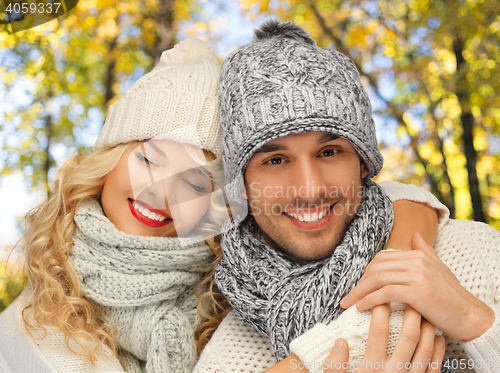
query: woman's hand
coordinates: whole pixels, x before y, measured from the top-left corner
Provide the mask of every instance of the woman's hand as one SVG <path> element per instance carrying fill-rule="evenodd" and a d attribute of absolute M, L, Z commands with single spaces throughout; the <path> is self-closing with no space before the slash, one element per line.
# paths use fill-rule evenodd
<path fill-rule="evenodd" d="M 445 342 L 443 336 L 435 336 L 435 327 L 421 317 L 421 315 L 408 305 L 406 306 L 402 330 L 394 351 L 391 357 L 387 356 L 386 351 L 389 334 L 389 319 L 390 307 L 387 303 L 373 308 L 372 317 L 365 355 L 363 360 L 349 362 L 349 350 L 347 342 L 342 339 L 338 339 L 323 367 L 329 366 L 323 373 L 346 373 L 348 366 L 356 368 L 356 373 L 439 373 L 445 351 Z"/>

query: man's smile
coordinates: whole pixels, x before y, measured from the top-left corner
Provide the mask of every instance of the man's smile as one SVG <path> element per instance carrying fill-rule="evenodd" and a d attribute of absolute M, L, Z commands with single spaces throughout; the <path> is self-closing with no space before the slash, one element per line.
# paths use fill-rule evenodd
<path fill-rule="evenodd" d="M 333 207 L 337 204 L 336 203 L 320 207 L 316 207 L 315 209 L 299 210 L 294 210 L 293 212 L 289 210 L 283 212 L 283 215 L 287 217 L 292 224 L 298 228 L 304 230 L 312 230 L 324 228 L 331 220 L 333 216 Z"/>

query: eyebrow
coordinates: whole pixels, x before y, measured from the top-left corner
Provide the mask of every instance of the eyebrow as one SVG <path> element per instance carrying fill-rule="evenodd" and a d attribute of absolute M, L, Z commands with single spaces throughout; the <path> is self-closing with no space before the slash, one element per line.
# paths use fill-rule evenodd
<path fill-rule="evenodd" d="M 166 158 L 167 157 L 165 153 L 157 146 L 151 141 L 149 141 L 144 144 L 147 144 L 153 148 L 153 150 L 154 150 L 164 158 Z"/>
<path fill-rule="evenodd" d="M 318 141 L 319 145 L 320 144 L 331 141 L 335 140 L 339 138 L 339 136 L 329 133 L 327 133 L 323 132 L 321 137 Z"/>
<path fill-rule="evenodd" d="M 285 150 L 289 149 L 284 145 L 280 144 L 264 144 L 263 146 L 256 150 L 254 154 L 263 153 L 268 153 L 280 150 Z"/>
<path fill-rule="evenodd" d="M 254 154 L 263 153 L 268 153 L 276 151 L 284 150 L 288 150 L 288 147 L 282 144 L 277 144 L 267 143 L 269 144 L 264 144 L 263 146 L 256 150 Z M 338 139 L 340 137 L 339 136 L 329 133 L 327 133 L 323 132 L 319 140 L 318 139 L 318 144 L 320 144 Z"/>

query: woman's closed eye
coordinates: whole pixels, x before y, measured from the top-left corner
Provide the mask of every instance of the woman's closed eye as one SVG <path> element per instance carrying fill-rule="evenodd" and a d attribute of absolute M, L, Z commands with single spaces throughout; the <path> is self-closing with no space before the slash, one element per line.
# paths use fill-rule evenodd
<path fill-rule="evenodd" d="M 193 181 L 189 181 L 186 179 L 182 179 L 186 184 L 187 186 L 198 193 L 204 193 L 208 191 L 208 188 L 201 183 L 200 183 Z"/>
<path fill-rule="evenodd" d="M 151 166 L 155 167 L 159 167 L 158 165 L 151 161 L 141 153 L 140 152 L 136 152 L 136 155 L 139 160 L 143 163 L 146 164 L 147 167 L 151 167 Z"/>

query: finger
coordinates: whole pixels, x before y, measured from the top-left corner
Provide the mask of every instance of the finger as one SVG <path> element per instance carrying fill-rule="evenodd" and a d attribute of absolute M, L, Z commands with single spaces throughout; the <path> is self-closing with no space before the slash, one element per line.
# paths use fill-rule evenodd
<path fill-rule="evenodd" d="M 436 337 L 435 334 L 435 327 L 426 320 L 422 319 L 421 327 L 420 332 L 420 337 L 419 341 L 412 359 L 412 369 L 414 369 L 414 372 L 422 373 L 426 372 L 429 362 L 434 354 Z"/>
<path fill-rule="evenodd" d="M 414 353 L 420 339 L 421 331 L 421 315 L 410 306 L 406 304 L 405 311 L 403 320 L 403 324 L 399 338 L 391 358 L 393 365 L 401 362 L 404 364 L 412 360 Z"/>
<path fill-rule="evenodd" d="M 436 258 L 438 257 L 433 247 L 428 244 L 418 232 L 415 232 L 412 236 L 411 241 L 411 245 L 413 250 L 421 250 L 425 252 L 431 256 L 431 257 Z"/>
<path fill-rule="evenodd" d="M 386 285 L 386 286 L 367 295 L 362 299 L 356 303 L 356 308 L 360 311 L 364 311 L 372 308 L 376 306 L 391 302 L 391 301 L 405 303 L 410 303 L 414 299 L 418 299 L 417 289 L 413 289 L 413 293 L 409 291 L 410 287 L 403 285 Z"/>
<path fill-rule="evenodd" d="M 327 369 L 323 369 L 324 373 L 346 373 L 348 365 L 349 355 L 349 350 L 347 342 L 343 339 L 338 339 L 335 343 L 330 353 L 326 359 L 326 366 L 322 365 Z"/>
<path fill-rule="evenodd" d="M 366 361 L 381 361 L 387 356 L 386 352 L 389 334 L 389 324 L 390 304 L 384 304 L 373 308 L 365 355 Z"/>
<path fill-rule="evenodd" d="M 420 270 L 410 262 L 404 263 L 394 263 L 394 267 L 389 263 L 385 263 L 381 266 L 380 270 L 375 273 L 365 274 L 365 279 L 362 283 L 361 280 L 356 287 L 348 296 L 349 302 L 356 303 L 370 294 L 386 286 L 393 285 L 401 285 L 406 286 L 421 285 L 428 281 L 431 276 L 427 269 Z M 412 268 L 416 270 L 413 272 L 408 270 Z M 345 304 L 341 302 L 341 307 Z"/>
<path fill-rule="evenodd" d="M 440 336 L 435 336 L 434 351 L 431 359 L 429 363 L 428 368 L 425 372 L 428 373 L 440 373 L 441 369 L 442 362 L 444 357 L 446 345 L 445 343 L 445 339 L 442 335 Z"/>
<path fill-rule="evenodd" d="M 358 283 L 340 302 L 340 306 L 345 309 L 350 307 L 370 293 L 376 290 L 388 282 L 382 283 L 386 272 L 405 272 L 412 273 L 416 270 L 424 272 L 431 270 L 435 270 L 435 267 L 431 261 L 427 253 L 419 250 L 413 250 L 415 251 L 378 253 L 375 258 L 367 267 L 363 275 Z"/>

